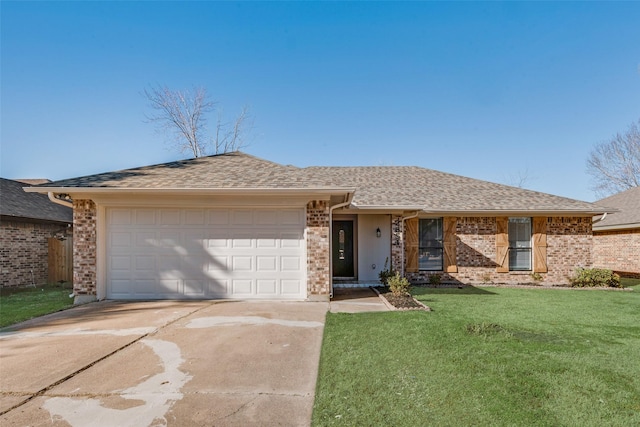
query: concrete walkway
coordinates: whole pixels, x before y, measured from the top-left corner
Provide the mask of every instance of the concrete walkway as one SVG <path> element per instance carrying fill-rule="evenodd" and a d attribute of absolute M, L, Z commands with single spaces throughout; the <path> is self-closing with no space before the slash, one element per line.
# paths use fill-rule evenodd
<path fill-rule="evenodd" d="M 371 289 L 367 287 L 365 288 L 334 288 L 334 296 L 330 303 L 330 311 L 335 313 L 339 312 L 348 313 L 371 312 L 388 311 L 391 310 L 380 297 Z"/>

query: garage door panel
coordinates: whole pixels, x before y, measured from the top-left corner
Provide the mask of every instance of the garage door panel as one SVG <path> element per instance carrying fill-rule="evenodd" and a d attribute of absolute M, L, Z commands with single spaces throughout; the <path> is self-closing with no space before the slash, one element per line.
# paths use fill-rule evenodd
<path fill-rule="evenodd" d="M 235 272 L 249 272 L 253 271 L 253 258 L 249 256 L 232 256 L 232 270 Z"/>
<path fill-rule="evenodd" d="M 180 210 L 176 209 L 164 209 L 160 211 L 160 225 L 169 226 L 173 225 L 178 226 L 181 224 L 181 214 Z"/>
<path fill-rule="evenodd" d="M 156 217 L 156 211 L 151 209 L 136 209 L 134 215 L 135 221 L 135 225 L 141 226 L 150 225 L 155 225 L 157 220 Z"/>
<path fill-rule="evenodd" d="M 256 256 L 256 264 L 258 272 L 277 271 L 277 256 Z"/>
<path fill-rule="evenodd" d="M 286 280 L 286 279 L 281 281 L 281 294 L 287 296 L 293 296 L 297 295 L 302 284 L 300 280 L 290 279 L 292 280 Z"/>
<path fill-rule="evenodd" d="M 252 280 L 248 279 L 234 279 L 230 282 L 232 282 L 232 292 L 233 296 L 251 296 L 252 292 Z"/>
<path fill-rule="evenodd" d="M 208 289 L 207 296 L 218 297 L 227 297 L 230 293 L 229 288 L 229 284 L 227 279 L 219 279 L 221 278 L 216 279 L 212 278 L 208 283 Z"/>
<path fill-rule="evenodd" d="M 205 290 L 208 286 L 206 281 L 195 279 L 188 279 L 184 281 L 184 294 L 188 296 L 205 296 Z"/>
<path fill-rule="evenodd" d="M 130 299 L 175 298 L 302 298 L 306 297 L 304 251 L 304 209 L 225 209 L 217 208 L 207 209 L 193 208 L 167 209 L 145 208 L 135 209 L 107 208 L 107 297 Z"/>
<path fill-rule="evenodd" d="M 268 296 L 266 295 L 274 296 L 278 294 L 277 287 L 278 281 L 274 279 L 257 279 L 257 294 L 262 295 Z"/>

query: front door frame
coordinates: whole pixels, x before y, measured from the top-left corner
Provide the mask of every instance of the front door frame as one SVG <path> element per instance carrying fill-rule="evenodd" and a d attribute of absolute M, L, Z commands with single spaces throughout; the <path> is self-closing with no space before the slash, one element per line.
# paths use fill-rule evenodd
<path fill-rule="evenodd" d="M 351 221 L 353 224 L 353 236 L 352 240 L 353 248 L 353 277 L 336 276 L 333 274 L 334 264 L 332 261 L 332 272 L 331 270 L 332 279 L 337 280 L 357 280 L 358 276 L 358 229 L 357 215 L 334 215 L 332 219 L 332 225 L 331 229 L 334 230 L 335 228 L 335 222 L 342 221 Z M 333 241 L 331 247 L 333 248 L 337 247 L 338 243 L 339 242 Z M 333 249 L 330 255 L 333 258 Z M 333 232 L 331 238 L 333 240 Z"/>

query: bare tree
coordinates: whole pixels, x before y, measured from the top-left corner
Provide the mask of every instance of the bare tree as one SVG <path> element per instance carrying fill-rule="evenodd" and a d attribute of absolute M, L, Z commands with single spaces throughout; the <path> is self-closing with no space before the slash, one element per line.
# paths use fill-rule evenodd
<path fill-rule="evenodd" d="M 591 152 L 587 160 L 587 172 L 594 178 L 594 184 L 592 188 L 598 197 L 603 197 L 638 186 L 640 186 L 640 118 L 638 121 L 631 124 L 624 134 L 618 133 L 608 141 L 597 144 Z"/>
<path fill-rule="evenodd" d="M 525 188 L 529 183 L 538 177 L 533 176 L 530 171 L 528 167 L 524 170 L 519 171 L 515 174 L 510 174 L 504 178 L 504 182 L 508 185 L 520 188 Z"/>
<path fill-rule="evenodd" d="M 177 148 L 182 152 L 190 152 L 195 157 L 201 157 L 210 153 L 217 154 L 240 150 L 248 145 L 245 137 L 251 126 L 251 118 L 248 107 L 244 107 L 234 122 L 226 122 L 223 117 L 222 110 L 216 108 L 216 103 L 210 99 L 206 89 L 201 87 L 196 87 L 191 90 L 172 90 L 165 86 L 158 86 L 143 90 L 143 94 L 148 101 L 153 113 L 146 116 L 147 120 L 156 124 L 159 130 L 172 135 L 172 140 Z M 215 133 L 208 136 L 207 124 L 208 120 L 208 113 L 218 112 Z"/>

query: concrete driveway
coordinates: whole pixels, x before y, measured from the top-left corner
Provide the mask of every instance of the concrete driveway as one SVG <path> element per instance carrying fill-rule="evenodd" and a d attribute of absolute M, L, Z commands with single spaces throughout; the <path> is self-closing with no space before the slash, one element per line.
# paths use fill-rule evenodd
<path fill-rule="evenodd" d="M 324 320 L 330 304 L 305 302 L 162 301 L 158 302 L 100 302 L 78 307 L 21 324 L 13 330 L 0 332 L 0 426 L 39 426 L 43 425 L 76 426 L 186 426 L 309 425 L 311 415 Z"/>

